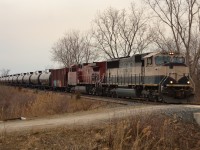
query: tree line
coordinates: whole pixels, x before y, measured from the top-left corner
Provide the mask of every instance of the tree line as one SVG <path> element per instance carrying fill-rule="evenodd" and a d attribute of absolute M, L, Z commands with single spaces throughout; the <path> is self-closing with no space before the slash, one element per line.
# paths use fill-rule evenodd
<path fill-rule="evenodd" d="M 157 50 L 164 51 L 170 51 L 179 52 L 185 54 L 186 59 L 186 63 L 189 67 L 192 75 L 200 73 L 200 0 L 143 0 L 143 7 L 137 7 L 134 3 L 130 4 L 130 8 L 119 10 L 111 7 L 97 14 L 92 22 L 91 30 L 86 33 L 78 31 L 69 31 L 54 44 L 51 51 L 53 60 L 61 64 L 66 67 L 68 67 L 73 64 L 80 64 L 78 63 L 97 61 L 98 58 L 103 59 L 109 59 L 130 56 L 137 53 L 142 53 L 148 51 L 153 51 Z"/>

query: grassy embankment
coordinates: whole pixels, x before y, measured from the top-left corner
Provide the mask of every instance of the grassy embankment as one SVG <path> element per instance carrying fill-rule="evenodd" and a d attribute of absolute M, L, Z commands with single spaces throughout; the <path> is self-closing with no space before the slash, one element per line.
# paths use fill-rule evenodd
<path fill-rule="evenodd" d="M 172 118 L 160 115 L 149 115 L 141 117 L 132 117 L 124 119 L 116 120 L 112 120 L 108 123 L 103 124 L 84 127 L 58 128 L 49 130 L 37 131 L 32 131 L 26 134 L 14 133 L 11 135 L 4 133 L 0 136 L 0 149 L 69 149 L 96 150 L 100 149 L 109 150 L 140 150 L 155 149 L 162 150 L 160 149 L 172 150 L 176 149 L 195 150 L 199 149 L 200 145 L 200 128 L 195 122 L 191 123 L 182 121 L 175 116 Z"/>
<path fill-rule="evenodd" d="M 199 80 L 195 80 L 194 79 L 196 88 L 195 97 L 195 102 L 193 103 L 197 104 L 200 104 L 200 81 Z"/>
<path fill-rule="evenodd" d="M 93 125 L 85 127 L 72 127 L 70 128 L 66 127 L 40 131 L 35 130 L 25 133 L 15 133 L 9 134 L 5 132 L 0 134 L 0 149 L 84 149 L 103 149 L 122 150 L 131 149 L 135 150 L 142 149 L 192 149 L 197 150 L 200 146 L 200 127 L 194 122 L 186 122 L 175 116 L 171 118 L 167 116 L 160 115 L 151 115 L 149 114 L 142 117 L 138 116 L 117 120 L 111 120 L 107 123 L 99 125 Z M 99 107 L 105 106 L 105 103 L 99 102 L 93 102 L 85 100 L 78 100 L 75 98 L 66 97 L 66 95 L 57 94 L 48 92 L 40 92 L 31 90 L 9 87 L 4 87 L 0 86 L 0 97 L 1 119 L 23 116 L 28 117 L 41 116 L 71 112 L 90 110 Z"/>
<path fill-rule="evenodd" d="M 77 98 L 76 95 L 72 96 L 68 95 L 68 96 L 57 93 L 47 92 L 43 92 L 35 90 L 33 90 L 18 88 L 4 86 L 0 86 L 0 120 L 2 120 L 19 117 L 23 116 L 24 117 L 30 117 L 43 116 L 59 114 L 64 113 L 71 113 L 81 111 L 85 111 L 105 106 L 107 103 L 103 102 L 95 101 L 88 100 L 80 98 Z"/>

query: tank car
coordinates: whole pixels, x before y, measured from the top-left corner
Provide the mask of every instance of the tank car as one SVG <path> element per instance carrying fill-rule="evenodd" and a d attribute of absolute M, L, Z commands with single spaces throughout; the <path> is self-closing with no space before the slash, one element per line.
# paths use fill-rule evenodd
<path fill-rule="evenodd" d="M 24 86 L 27 87 L 29 87 L 30 83 L 30 77 L 32 76 L 33 72 L 29 72 L 25 74 L 23 78 L 23 82 L 22 80 Z"/>
<path fill-rule="evenodd" d="M 4 76 L 2 76 L 1 79 L 1 84 L 4 84 Z"/>
<path fill-rule="evenodd" d="M 8 84 L 12 84 L 12 77 L 13 79 L 12 75 L 9 75 L 8 78 Z"/>
<path fill-rule="evenodd" d="M 8 82 L 8 76 L 5 76 L 4 81 L 6 85 Z"/>
<path fill-rule="evenodd" d="M 12 83 L 13 85 L 17 85 L 18 83 L 17 79 L 18 79 L 19 74 L 15 74 L 14 76 L 13 74 Z"/>
<path fill-rule="evenodd" d="M 5 76 L 3 76 L 2 79 L 2 84 L 5 84 Z"/>
<path fill-rule="evenodd" d="M 49 89 L 51 86 L 51 72 L 49 71 L 44 71 L 44 73 L 43 71 L 39 77 L 39 83 L 40 87 L 42 87 L 44 89 Z"/>
<path fill-rule="evenodd" d="M 30 77 L 30 86 L 34 88 L 35 88 L 39 87 L 40 83 L 39 82 L 39 78 L 42 73 L 42 71 L 35 71 L 37 72 L 33 72 L 33 73 Z"/>
<path fill-rule="evenodd" d="M 4 76 L 2 80 L 3 84 L 6 84 L 6 76 Z"/>
<path fill-rule="evenodd" d="M 17 81 L 19 85 L 23 85 L 23 79 L 26 74 L 27 73 L 21 73 L 17 79 Z"/>

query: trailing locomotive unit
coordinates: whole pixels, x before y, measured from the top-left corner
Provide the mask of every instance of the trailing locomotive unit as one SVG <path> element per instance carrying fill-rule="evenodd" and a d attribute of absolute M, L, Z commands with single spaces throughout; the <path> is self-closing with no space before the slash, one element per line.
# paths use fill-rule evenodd
<path fill-rule="evenodd" d="M 188 99 L 194 94 L 195 90 L 195 86 L 189 74 L 189 69 L 185 63 L 185 58 L 180 54 L 156 52 L 152 52 L 154 53 L 138 54 L 127 58 L 123 58 L 118 60 L 114 60 L 107 62 L 107 68 L 106 79 L 107 77 L 106 83 L 113 88 L 114 87 L 111 91 L 112 95 L 117 96 L 142 97 L 149 98 L 147 99 L 168 102 L 181 102 Z"/>
<path fill-rule="evenodd" d="M 105 89 L 105 88 L 101 86 L 104 78 L 105 77 L 106 67 L 106 62 L 95 62 L 93 63 L 87 63 L 79 65 L 74 65 L 69 68 L 68 77 L 68 81 L 67 90 L 70 91 L 77 91 L 86 94 L 92 94 L 101 95 L 104 93 Z"/>

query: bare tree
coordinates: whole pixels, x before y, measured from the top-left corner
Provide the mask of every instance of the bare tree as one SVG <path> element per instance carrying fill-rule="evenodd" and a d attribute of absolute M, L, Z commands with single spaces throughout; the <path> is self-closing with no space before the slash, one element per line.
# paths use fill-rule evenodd
<path fill-rule="evenodd" d="M 160 27 L 162 26 L 158 23 L 157 22 L 155 26 L 154 24 L 154 28 L 152 29 L 153 37 L 152 39 L 155 44 L 156 48 L 157 49 L 161 51 L 169 52 L 174 51 L 178 51 L 177 48 L 177 45 L 173 38 L 174 37 L 170 35 L 172 34 L 166 35 L 166 29 L 164 27 Z M 178 46 L 181 47 L 181 45 L 182 45 L 180 41 L 176 41 L 180 44 Z"/>
<path fill-rule="evenodd" d="M 86 33 L 85 35 L 84 33 L 83 39 L 84 37 L 83 42 L 83 50 L 82 50 L 84 53 L 84 62 L 86 62 L 86 63 L 100 60 L 100 58 L 101 54 L 99 50 L 94 47 L 93 48 L 92 41 L 92 34 L 90 33 Z"/>
<path fill-rule="evenodd" d="M 185 53 L 186 57 L 186 62 L 189 66 L 192 75 L 194 73 L 198 63 L 200 52 L 200 45 L 197 46 L 195 51 L 195 55 L 192 56 L 191 50 L 192 48 L 192 43 L 194 42 L 195 38 L 193 38 L 195 34 L 200 34 L 199 22 L 200 18 L 199 16 L 200 2 L 199 0 L 145 0 L 154 12 L 159 20 L 166 25 L 171 32 L 172 38 L 176 46 L 176 50 L 179 52 L 182 51 Z"/>
<path fill-rule="evenodd" d="M 95 41 L 94 46 L 101 50 L 102 51 L 110 58 L 117 58 L 126 56 L 130 56 L 130 55 L 138 52 L 142 52 L 149 44 L 150 43 L 148 39 L 151 37 L 147 34 L 147 22 L 148 18 L 145 18 L 145 17 L 143 9 L 139 10 L 135 8 L 134 4 L 132 4 L 131 7 L 130 14 L 129 12 L 128 14 L 126 10 L 119 10 L 111 8 L 108 9 L 102 13 L 99 13 L 94 22 L 93 34 L 94 40 Z"/>
<path fill-rule="evenodd" d="M 98 15 L 94 22 L 95 26 L 95 27 L 93 30 L 93 34 L 95 41 L 94 47 L 95 46 L 99 49 L 103 51 L 109 58 L 116 58 L 120 56 L 120 52 L 118 47 L 119 47 L 118 43 L 119 33 L 119 29 L 117 25 L 120 17 L 119 12 L 118 10 L 111 8 L 110 8 L 103 13 Z"/>
<path fill-rule="evenodd" d="M 119 41 L 120 45 L 120 47 L 123 51 L 123 56 L 129 56 L 132 54 L 138 53 L 142 53 L 144 49 L 148 48 L 147 47 L 151 42 L 151 38 L 152 34 L 149 34 L 147 26 L 147 22 L 149 18 L 145 17 L 144 10 L 145 9 L 136 9 L 136 8 L 133 2 L 131 5 L 130 14 L 127 14 L 127 12 L 125 10 L 121 11 L 119 21 L 118 23 L 120 36 L 121 40 Z"/>
<path fill-rule="evenodd" d="M 10 70 L 8 69 L 2 69 L 1 71 L 0 69 L 1 75 L 1 76 L 5 76 L 9 75 Z"/>
<path fill-rule="evenodd" d="M 90 38 L 88 34 L 84 35 L 79 33 L 81 32 L 77 31 L 73 31 L 65 34 L 63 38 L 59 39 L 53 47 L 51 52 L 53 61 L 59 62 L 61 64 L 66 67 L 68 67 L 73 64 L 79 64 L 83 62 L 87 62 L 92 61 L 96 58 L 92 56 L 94 53 L 92 52 L 93 50 L 90 43 Z"/>

